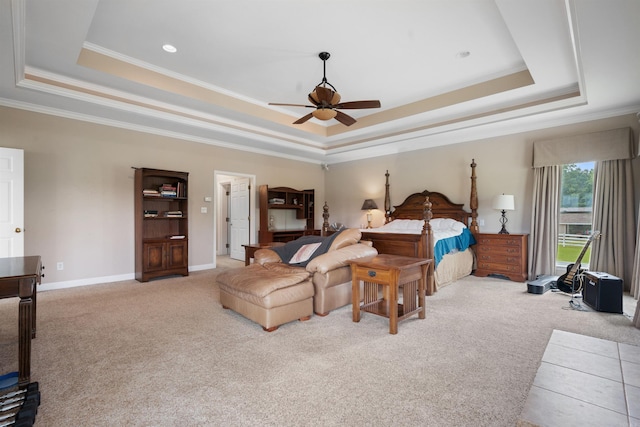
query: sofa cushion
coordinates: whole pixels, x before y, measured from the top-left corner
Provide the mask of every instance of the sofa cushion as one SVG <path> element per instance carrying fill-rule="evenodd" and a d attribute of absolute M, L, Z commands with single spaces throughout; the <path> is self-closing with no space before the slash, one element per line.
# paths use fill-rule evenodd
<path fill-rule="evenodd" d="M 221 288 L 226 290 L 233 289 L 235 293 L 239 292 L 249 294 L 259 298 L 263 298 L 274 291 L 296 285 L 306 280 L 310 277 L 311 273 L 300 267 L 295 267 L 280 263 L 267 263 L 265 264 L 253 264 L 249 266 L 228 270 L 221 273 L 217 276 L 216 280 Z"/>

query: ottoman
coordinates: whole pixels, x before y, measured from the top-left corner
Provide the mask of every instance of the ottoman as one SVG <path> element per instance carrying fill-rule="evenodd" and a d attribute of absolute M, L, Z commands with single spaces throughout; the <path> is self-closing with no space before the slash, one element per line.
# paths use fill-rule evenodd
<path fill-rule="evenodd" d="M 281 325 L 297 319 L 302 321 L 310 319 L 313 312 L 314 287 L 312 282 L 311 275 L 305 268 L 293 266 L 281 263 L 265 263 L 246 266 L 225 271 L 218 275 L 216 279 L 220 292 L 220 301 L 223 308 L 232 310 L 261 325 L 265 331 L 271 332 L 275 330 Z"/>

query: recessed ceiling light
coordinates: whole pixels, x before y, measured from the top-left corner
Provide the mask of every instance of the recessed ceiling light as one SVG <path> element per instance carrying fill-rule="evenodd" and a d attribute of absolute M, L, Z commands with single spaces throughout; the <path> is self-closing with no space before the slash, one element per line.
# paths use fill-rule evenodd
<path fill-rule="evenodd" d="M 461 59 L 462 59 L 466 58 L 470 56 L 470 52 L 468 51 L 461 51 L 456 54 L 456 58 Z"/>
<path fill-rule="evenodd" d="M 174 53 L 177 52 L 177 48 L 174 46 L 170 44 L 164 44 L 162 47 L 163 50 L 170 53 Z"/>

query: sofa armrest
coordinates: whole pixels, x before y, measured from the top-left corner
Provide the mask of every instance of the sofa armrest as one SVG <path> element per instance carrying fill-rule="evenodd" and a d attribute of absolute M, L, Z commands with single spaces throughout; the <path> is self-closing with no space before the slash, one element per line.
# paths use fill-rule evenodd
<path fill-rule="evenodd" d="M 281 258 L 276 252 L 271 249 L 266 248 L 264 249 L 258 249 L 254 254 L 254 263 L 262 265 L 266 263 L 273 263 L 282 262 Z"/>
<path fill-rule="evenodd" d="M 373 257 L 378 254 L 377 249 L 365 244 L 353 244 L 336 250 L 330 251 L 313 259 L 306 267 L 306 270 L 312 273 L 318 272 L 323 274 L 334 269 L 347 265 L 349 260 L 358 259 L 369 257 Z"/>

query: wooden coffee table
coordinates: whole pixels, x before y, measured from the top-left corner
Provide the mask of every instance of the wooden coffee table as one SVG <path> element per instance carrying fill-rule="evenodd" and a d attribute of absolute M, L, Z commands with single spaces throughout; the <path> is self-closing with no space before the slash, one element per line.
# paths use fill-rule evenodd
<path fill-rule="evenodd" d="M 425 295 L 428 267 L 432 263 L 431 259 L 416 258 L 386 254 L 380 254 L 373 258 L 349 261 L 352 274 L 352 292 L 353 322 L 360 322 L 361 310 L 389 318 L 389 334 L 397 334 L 398 322 L 418 313 L 419 319 L 425 319 Z M 360 281 L 364 282 L 364 292 L 362 306 L 360 302 Z M 400 288 L 402 288 L 403 301 L 400 305 L 398 301 Z"/>
<path fill-rule="evenodd" d="M 264 249 L 273 247 L 282 246 L 286 243 L 283 242 L 269 242 L 265 243 L 258 243 L 254 244 L 242 245 L 245 249 L 245 266 L 250 265 L 250 261 L 254 256 L 255 252 L 260 249 Z"/>

